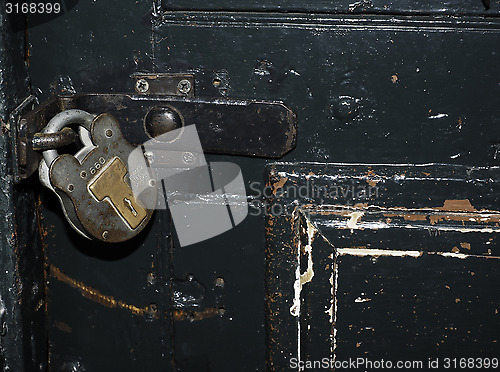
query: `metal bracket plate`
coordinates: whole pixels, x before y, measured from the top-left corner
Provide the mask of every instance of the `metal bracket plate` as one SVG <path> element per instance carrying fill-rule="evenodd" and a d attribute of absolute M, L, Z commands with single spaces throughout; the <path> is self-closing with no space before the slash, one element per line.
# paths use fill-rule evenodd
<path fill-rule="evenodd" d="M 45 127 L 50 119 L 61 111 L 72 109 L 80 109 L 94 114 L 109 113 L 118 119 L 125 138 L 133 145 L 140 145 L 154 137 L 147 128 L 150 123 L 158 123 L 161 130 L 171 124 L 184 126 L 195 125 L 204 151 L 208 153 L 236 155 L 270 158 L 279 158 L 294 148 L 296 143 L 297 121 L 296 115 L 281 102 L 270 102 L 247 100 L 237 100 L 218 98 L 194 98 L 194 76 L 187 74 L 137 74 L 132 77 L 138 94 L 83 94 L 56 96 L 34 108 L 27 104 L 12 118 L 16 131 L 14 138 L 14 159 L 18 159 L 14 171 L 16 183 L 36 172 L 41 156 L 33 145 L 35 134 Z"/>
<path fill-rule="evenodd" d="M 194 95 L 195 80 L 194 75 L 188 74 L 162 74 L 140 73 L 132 75 L 135 91 L 139 94 L 158 94 L 180 96 L 186 96 L 190 97 Z"/>

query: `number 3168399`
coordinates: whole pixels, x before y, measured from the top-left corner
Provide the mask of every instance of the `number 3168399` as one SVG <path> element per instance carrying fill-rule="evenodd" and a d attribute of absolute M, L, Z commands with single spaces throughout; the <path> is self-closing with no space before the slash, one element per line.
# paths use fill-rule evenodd
<path fill-rule="evenodd" d="M 46 3 L 42 2 L 36 3 L 16 3 L 6 2 L 6 11 L 8 15 L 12 13 L 17 14 L 47 14 L 54 13 L 56 14 L 61 12 L 61 4 L 57 2 L 51 3 L 50 2 Z"/>

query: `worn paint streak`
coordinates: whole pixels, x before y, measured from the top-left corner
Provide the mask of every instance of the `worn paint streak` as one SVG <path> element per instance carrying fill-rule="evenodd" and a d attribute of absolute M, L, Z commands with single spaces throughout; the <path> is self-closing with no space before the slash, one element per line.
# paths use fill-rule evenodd
<path fill-rule="evenodd" d="M 466 254 L 453 252 L 434 252 L 412 251 L 407 250 L 407 251 L 390 250 L 380 249 L 368 249 L 364 247 L 353 247 L 351 248 L 338 248 L 337 251 L 340 256 L 344 255 L 361 256 L 374 256 L 376 257 L 381 256 L 404 257 L 412 257 L 416 258 L 420 257 L 424 255 L 424 253 L 430 255 L 439 255 L 445 257 L 458 258 L 463 259 L 471 257 L 489 259 L 500 259 L 499 256 L 470 255 Z"/>
<path fill-rule="evenodd" d="M 308 243 L 304 249 L 308 256 L 308 263 L 307 268 L 305 272 L 301 274 L 300 271 L 300 257 L 301 253 L 300 244 L 299 242 L 297 269 L 296 270 L 296 279 L 294 285 L 294 297 L 293 304 L 290 309 L 290 313 L 297 318 L 300 314 L 300 296 L 302 288 L 305 284 L 311 282 L 314 276 L 313 264 L 312 251 L 312 243 L 317 229 L 312 225 L 310 221 L 306 219 L 308 239 Z"/>
<path fill-rule="evenodd" d="M 330 278 L 331 293 L 332 297 L 330 301 L 331 306 L 324 312 L 329 315 L 329 319 L 330 323 L 333 323 L 334 309 L 334 271 L 332 271 Z"/>
<path fill-rule="evenodd" d="M 493 256 L 473 255 L 465 254 L 461 253 L 449 252 L 428 252 L 428 254 L 432 254 L 439 255 L 445 257 L 455 258 L 464 259 L 472 257 L 476 258 L 493 259 L 500 259 L 500 257 L 498 256 Z"/>
<path fill-rule="evenodd" d="M 335 362 L 336 358 L 337 338 L 337 329 L 336 322 L 337 324 L 338 304 L 338 295 L 337 297 L 338 289 L 339 266 L 338 263 L 338 250 L 335 250 L 334 269 L 334 283 L 330 283 L 334 286 L 332 287 L 333 303 L 333 318 L 334 319 L 330 318 L 330 322 L 332 323 L 332 336 L 333 338 L 331 348 L 331 357 Z"/>
<path fill-rule="evenodd" d="M 339 229 L 370 229 L 399 228 L 420 229 L 432 227 L 440 230 L 465 232 L 475 232 L 490 233 L 500 231 L 500 211 L 494 211 L 486 210 L 462 212 L 454 211 L 444 211 L 444 207 L 432 208 L 415 209 L 396 207 L 385 208 L 373 205 L 361 206 L 324 205 L 319 208 L 313 205 L 305 205 L 301 207 L 310 214 L 311 208 L 317 215 L 332 216 L 349 217 L 349 220 L 333 220 L 323 225 Z M 448 203 L 447 207 L 466 209 L 471 209 L 466 203 Z M 437 223 L 442 221 L 451 222 L 459 222 L 460 224 L 449 224 Z M 401 224 L 402 220 L 413 222 L 418 222 L 415 224 Z M 420 221 L 424 222 L 424 225 L 417 223 Z M 359 219 L 364 215 L 364 220 Z"/>
<path fill-rule="evenodd" d="M 115 300 L 114 297 L 103 294 L 97 290 L 83 283 L 72 278 L 65 274 L 58 268 L 50 263 L 49 267 L 51 276 L 62 282 L 67 284 L 74 288 L 79 289 L 82 295 L 87 298 L 104 306 L 111 308 L 121 308 L 130 311 L 132 314 L 142 316 L 146 313 L 150 313 L 151 309 L 148 307 L 143 308 L 128 304 L 125 303 L 119 300 Z"/>
<path fill-rule="evenodd" d="M 422 256 L 423 252 L 417 251 L 405 251 L 377 249 L 367 249 L 363 247 L 361 248 L 338 248 L 337 251 L 339 255 L 368 256 L 383 256 L 404 257 L 418 257 Z"/>
<path fill-rule="evenodd" d="M 424 221 L 429 220 L 432 225 L 440 221 L 476 222 L 481 224 L 492 223 L 500 223 L 500 211 L 482 210 L 470 210 L 466 203 L 453 204 L 455 203 L 445 203 L 445 207 L 440 207 L 416 209 L 397 207 L 393 207 L 383 208 L 379 206 L 371 205 L 362 205 L 358 204 L 353 207 L 338 205 L 323 205 L 320 209 L 313 205 L 304 205 L 303 208 L 306 209 L 310 207 L 315 209 L 315 213 L 323 215 L 336 215 L 340 216 L 353 217 L 355 212 L 362 213 L 368 212 L 373 213 L 380 212 L 385 218 L 402 218 L 408 221 Z M 452 208 L 453 210 L 445 209 Z"/>

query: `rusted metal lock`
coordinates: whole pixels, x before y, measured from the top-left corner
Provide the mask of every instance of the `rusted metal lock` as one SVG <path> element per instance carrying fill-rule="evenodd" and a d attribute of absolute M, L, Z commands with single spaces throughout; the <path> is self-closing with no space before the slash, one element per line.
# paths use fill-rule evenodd
<path fill-rule="evenodd" d="M 54 150 L 45 150 L 39 169 L 40 179 L 44 185 L 56 193 L 60 200 L 65 216 L 73 228 L 86 238 L 109 242 L 122 242 L 135 236 L 146 226 L 154 211 L 146 209 L 145 205 L 151 206 L 151 200 L 156 201 L 156 187 L 151 176 L 150 183 L 151 187 L 143 192 L 140 199 L 134 195 L 130 186 L 130 176 L 127 164 L 134 162 L 134 177 L 147 177 L 151 175 L 147 163 L 141 152 L 133 152 L 140 158 L 134 159 L 129 156 L 135 148 L 123 136 L 118 122 L 112 115 L 104 114 L 96 116 L 81 110 L 67 110 L 56 115 L 48 124 L 44 131 L 46 133 L 56 133 L 69 124 L 79 124 L 79 136 L 83 146 L 76 154 L 59 154 Z"/>

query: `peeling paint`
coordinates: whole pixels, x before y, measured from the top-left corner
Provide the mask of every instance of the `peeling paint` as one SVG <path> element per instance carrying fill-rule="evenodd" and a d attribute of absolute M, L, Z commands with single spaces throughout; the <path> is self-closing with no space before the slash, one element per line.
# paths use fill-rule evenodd
<path fill-rule="evenodd" d="M 438 119 L 448 117 L 448 114 L 446 113 L 441 113 L 427 117 L 430 119 Z"/>
<path fill-rule="evenodd" d="M 276 196 L 277 191 L 281 189 L 287 181 L 288 179 L 288 177 L 283 177 L 278 181 L 272 184 L 272 189 L 273 187 L 272 194 L 274 196 Z"/>
<path fill-rule="evenodd" d="M 349 214 L 350 219 L 347 222 L 347 228 L 352 230 L 350 231 L 353 232 L 353 230 L 358 228 L 357 224 L 361 218 L 364 214 L 364 212 L 351 212 L 353 213 Z"/>
<path fill-rule="evenodd" d="M 297 259 L 296 279 L 294 283 L 294 291 L 295 295 L 294 297 L 293 304 L 290 309 L 291 315 L 297 317 L 300 315 L 300 296 L 303 285 L 312 281 L 314 275 L 312 253 L 312 243 L 317 229 L 312 225 L 310 221 L 306 219 L 307 226 L 308 242 L 304 250 L 308 255 L 308 265 L 306 270 L 302 275 L 300 272 L 300 260 L 301 252 L 300 241 L 299 243 Z"/>
<path fill-rule="evenodd" d="M 362 298 L 358 296 L 355 300 L 354 302 L 357 303 L 359 303 L 368 302 L 372 300 L 369 298 Z"/>
<path fill-rule="evenodd" d="M 334 311 L 334 272 L 332 271 L 329 282 L 330 282 L 331 289 L 331 293 L 332 297 L 330 300 L 330 307 L 324 312 L 329 315 L 329 319 L 330 323 L 333 323 Z"/>
<path fill-rule="evenodd" d="M 437 207 L 435 208 L 439 210 L 452 211 L 458 212 L 462 211 L 473 212 L 477 212 L 477 211 L 472 205 L 468 199 L 463 199 L 461 200 L 445 200 L 445 201 L 442 207 Z"/>
<path fill-rule="evenodd" d="M 462 248 L 464 248 L 470 250 L 471 248 L 471 244 L 467 242 L 461 242 L 460 244 Z"/>

